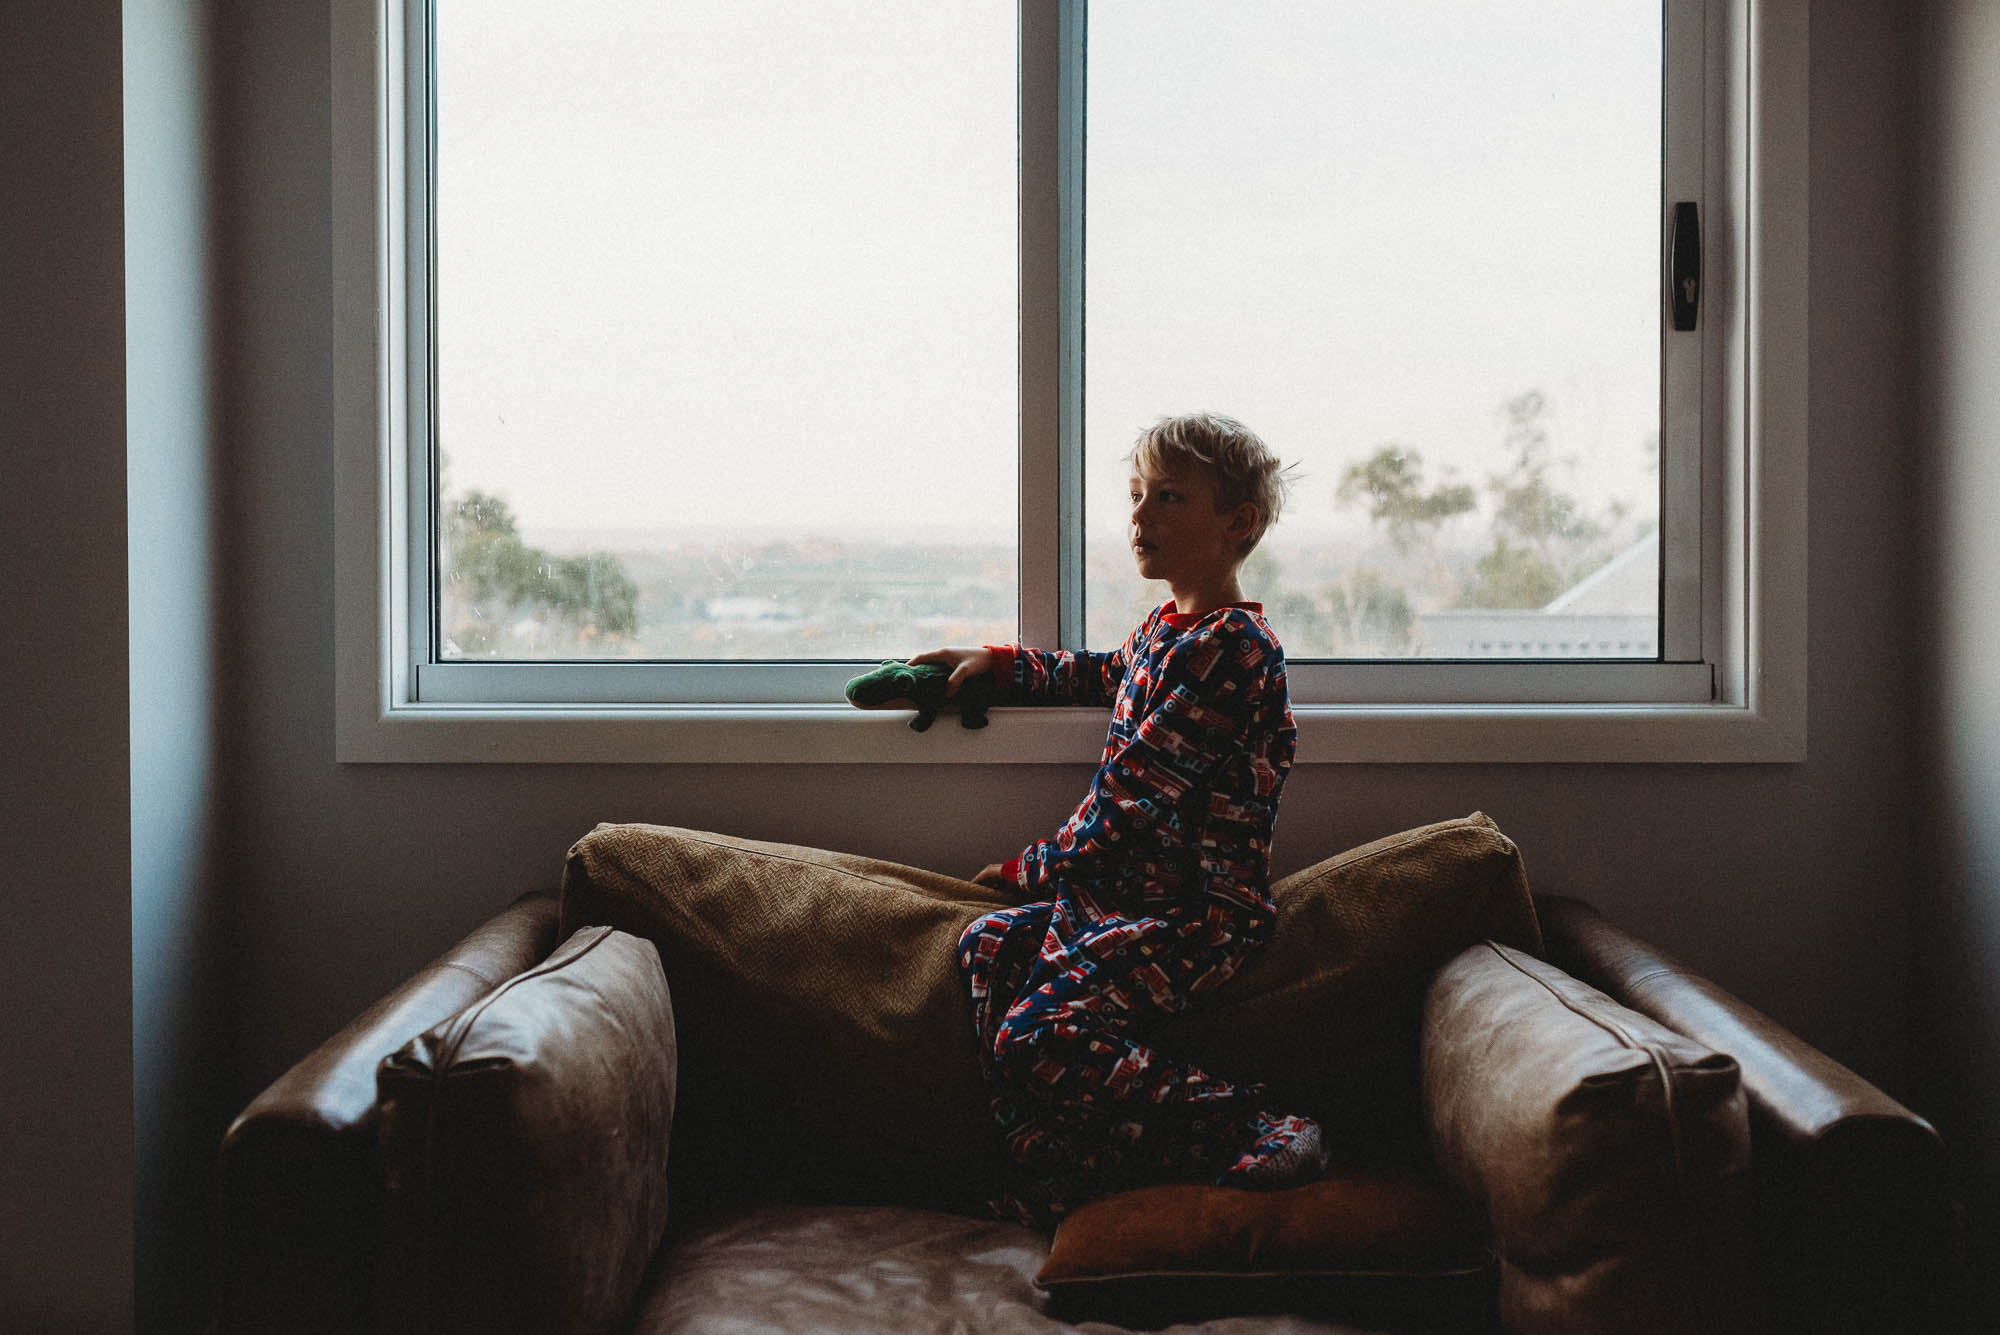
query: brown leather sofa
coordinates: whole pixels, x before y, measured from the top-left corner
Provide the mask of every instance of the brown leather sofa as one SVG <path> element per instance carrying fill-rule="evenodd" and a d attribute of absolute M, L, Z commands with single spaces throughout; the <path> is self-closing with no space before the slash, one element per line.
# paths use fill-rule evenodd
<path fill-rule="evenodd" d="M 602 927 L 558 941 L 558 899 L 523 895 L 264 1089 L 226 1131 L 219 1161 L 222 1259 L 218 1332 L 824 1330 L 1065 1330 L 1031 1282 L 1049 1240 L 1016 1226 L 890 1199 L 820 1199 L 736 1172 L 734 1192 L 669 1187 L 646 1161 L 709 1072 L 680 1061 L 667 987 L 652 946 Z M 1957 1329 L 1962 1216 L 1934 1128 L 1871 1084 L 1574 898 L 1536 896 L 1545 959 L 1473 947 L 1433 982 L 1422 1034 L 1427 1099 L 1430 1134 L 1448 1168 L 1488 1204 L 1501 1236 L 1529 1173 L 1489 1112 L 1511 1095 L 1482 1086 L 1498 1032 L 1480 1027 L 1495 1009 L 1529 996 L 1555 1019 L 1613 1031 L 1589 989 L 1719 1055 L 1692 1063 L 1665 1088 L 1698 1098 L 1685 1073 L 1726 1075 L 1747 1145 L 1733 1150 L 1674 1138 L 1673 1166 L 1707 1153 L 1737 1160 L 1725 1211 L 1745 1228 L 1665 1241 L 1686 1251 L 1687 1299 L 1587 1326 L 1559 1308 L 1565 1288 L 1619 1262 L 1588 1236 L 1580 1269 L 1558 1276 L 1535 1238 L 1497 1236 L 1513 1289 L 1503 1328 L 1927 1333 Z M 533 1053 L 531 1091 L 511 1090 L 509 1112 L 560 1121 L 559 1134 L 527 1143 L 474 1098 L 452 1122 L 434 1115 L 448 1062 L 466 1074 L 522 1062 L 471 1050 L 470 1016 L 494 1023 L 503 997 L 556 1016 L 561 1041 Z M 1273 1313 L 1216 1318 L 1216 1332 L 1369 1330 L 1322 1316 Z M 597 991 L 586 998 L 561 992 L 562 966 L 596 950 Z M 1504 1004 L 1483 991 L 1498 972 L 1531 985 Z M 733 1114 L 753 1150 L 764 1110 L 746 1105 Z M 1503 1305 L 1489 1304 L 1472 1327 L 1501 1330 Z M 1551 1036 L 1550 1065 L 1570 1054 Z"/>

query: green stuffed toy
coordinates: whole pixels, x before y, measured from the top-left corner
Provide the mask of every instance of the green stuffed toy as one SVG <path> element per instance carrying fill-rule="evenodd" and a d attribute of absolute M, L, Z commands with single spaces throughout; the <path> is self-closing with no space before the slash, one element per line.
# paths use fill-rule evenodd
<path fill-rule="evenodd" d="M 941 708 L 955 707 L 960 714 L 962 727 L 969 729 L 984 728 L 988 722 L 987 713 L 996 693 L 991 677 L 983 674 L 963 680 L 957 695 L 946 698 L 949 670 L 938 664 L 913 665 L 890 659 L 878 667 L 847 682 L 845 689 L 846 700 L 862 709 L 914 708 L 918 713 L 909 726 L 920 733 L 930 728 Z"/>

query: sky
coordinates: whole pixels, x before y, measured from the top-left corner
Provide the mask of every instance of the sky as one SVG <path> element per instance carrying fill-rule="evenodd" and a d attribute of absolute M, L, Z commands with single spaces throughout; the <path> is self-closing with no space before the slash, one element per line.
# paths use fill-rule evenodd
<path fill-rule="evenodd" d="M 1016 510 L 1015 4 L 1010 0 L 705 0 L 547 4 L 537 0 L 439 0 L 439 426 L 454 485 L 504 494 L 530 535 L 732 530 L 865 537 L 916 531 L 1008 539 Z M 1123 453 L 1136 431 L 1160 415 L 1203 407 L 1241 418 L 1304 473 L 1283 526 L 1304 535 L 1343 523 L 1332 496 L 1345 466 L 1391 440 L 1420 450 L 1435 477 L 1477 482 L 1500 468 L 1501 404 L 1529 388 L 1549 394 L 1558 453 L 1578 460 L 1572 484 L 1587 496 L 1651 498 L 1646 449 L 1658 416 L 1659 7 L 1624 0 L 1505 4 L 1486 0 L 1097 0 L 1090 6 L 1086 258 L 1086 482 L 1089 533 L 1101 537 L 1122 525 Z"/>

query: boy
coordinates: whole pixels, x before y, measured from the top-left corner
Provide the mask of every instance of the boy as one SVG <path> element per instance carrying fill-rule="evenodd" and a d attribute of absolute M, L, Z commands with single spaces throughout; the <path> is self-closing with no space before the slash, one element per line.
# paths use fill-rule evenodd
<path fill-rule="evenodd" d="M 1113 705 L 1103 760 L 1081 805 L 1055 834 L 974 879 L 1020 890 L 1033 902 L 982 916 L 960 938 L 960 963 L 973 1007 L 983 1070 L 1012 1164 L 1012 1178 L 995 1209 L 1041 1228 L 1090 1198 L 1151 1182 L 1194 1179 L 1263 1189 L 1309 1180 L 1327 1163 L 1316 1123 L 1268 1109 L 1263 1085 L 1234 1084 L 1161 1055 L 1138 1040 L 1158 1022 L 1206 999 L 1268 939 L 1275 918 L 1268 890 L 1268 854 L 1278 799 L 1296 749 L 1281 647 L 1255 603 L 1243 601 L 1238 569 L 1278 513 L 1284 488 L 1277 461 L 1257 436 L 1227 417 L 1200 414 L 1160 420 L 1133 447 L 1128 535 L 1141 577 L 1166 581 L 1172 594 L 1114 651 L 1044 651 L 1012 646 L 933 650 L 909 661 L 949 665 L 951 693 L 970 675 L 992 672 L 1004 702 Z"/>

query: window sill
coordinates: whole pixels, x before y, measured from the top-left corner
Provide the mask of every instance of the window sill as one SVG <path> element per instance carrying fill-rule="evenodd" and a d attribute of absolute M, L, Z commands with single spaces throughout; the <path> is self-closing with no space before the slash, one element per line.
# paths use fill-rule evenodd
<path fill-rule="evenodd" d="M 410 705 L 389 710 L 360 727 L 343 729 L 336 745 L 339 761 L 367 763 L 918 764 L 1094 764 L 1101 752 L 1108 714 L 1099 708 L 1021 708 L 995 710 L 986 729 L 966 730 L 949 714 L 923 734 L 910 729 L 907 711 L 861 711 L 842 705 L 551 706 Z M 1631 705 L 1295 706 L 1301 765 L 1356 763 L 1782 763 L 1804 760 L 1805 738 L 1751 708 L 1731 704 Z"/>

